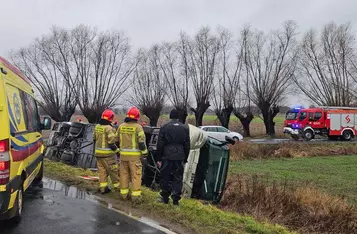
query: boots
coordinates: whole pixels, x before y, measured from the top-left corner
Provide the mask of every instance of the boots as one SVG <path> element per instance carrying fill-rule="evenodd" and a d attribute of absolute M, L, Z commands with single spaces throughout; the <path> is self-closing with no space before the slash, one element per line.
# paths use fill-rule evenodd
<path fill-rule="evenodd" d="M 101 189 L 101 192 L 103 195 L 111 192 L 111 189 L 107 186 L 103 189 Z"/>

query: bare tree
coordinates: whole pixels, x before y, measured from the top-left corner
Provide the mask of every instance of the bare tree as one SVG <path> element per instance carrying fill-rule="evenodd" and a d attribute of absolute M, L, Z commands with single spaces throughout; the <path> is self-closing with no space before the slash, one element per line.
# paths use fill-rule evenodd
<path fill-rule="evenodd" d="M 194 40 L 189 43 L 190 48 L 189 51 L 189 55 L 190 75 L 192 83 L 193 92 L 196 100 L 196 108 L 191 108 L 189 109 L 195 113 L 196 122 L 196 126 L 201 126 L 204 113 L 205 113 L 210 106 L 210 100 L 212 92 L 214 85 L 214 77 L 216 70 L 217 61 L 216 61 L 220 48 L 220 43 L 219 38 L 211 34 L 210 28 L 202 28 L 196 35 Z"/>
<path fill-rule="evenodd" d="M 245 38 L 244 47 L 245 65 L 249 79 L 251 99 L 254 104 L 261 110 L 266 128 L 266 133 L 270 135 L 275 135 L 275 125 L 274 118 L 279 112 L 279 104 L 288 90 L 290 84 L 295 73 L 297 60 L 298 59 L 296 45 L 296 25 L 293 21 L 288 21 L 283 24 L 283 29 L 274 31 L 267 36 L 263 32 L 250 30 Z"/>
<path fill-rule="evenodd" d="M 131 97 L 131 102 L 140 108 L 144 115 L 146 115 L 150 120 L 150 126 L 157 126 L 158 120 L 160 116 L 165 100 L 165 80 L 163 77 L 163 72 L 161 68 L 160 63 L 161 52 L 159 46 L 155 45 L 148 51 L 140 50 L 137 57 L 138 65 L 133 73 L 134 77 L 134 81 L 135 85 L 133 85 L 134 94 L 132 98 Z"/>
<path fill-rule="evenodd" d="M 240 84 L 239 83 L 240 87 L 238 91 L 238 97 L 235 103 L 235 107 L 233 111 L 234 115 L 239 119 L 243 127 L 244 135 L 246 137 L 251 137 L 250 130 L 250 122 L 254 119 L 254 115 L 252 110 L 251 89 L 249 79 L 250 79 L 249 70 L 245 67 Z M 250 35 L 250 27 L 248 26 L 241 31 L 240 37 L 238 41 L 238 45 L 240 46 L 240 57 L 244 62 L 245 66 L 246 64 L 248 54 L 246 48 L 247 48 L 248 38 Z"/>
<path fill-rule="evenodd" d="M 353 91 L 355 88 L 356 73 L 355 64 L 356 58 L 355 41 L 355 37 L 350 24 L 343 24 L 338 26 L 334 23 L 325 25 L 319 36 L 317 31 L 311 30 L 304 36 L 300 47 L 301 55 L 299 66 L 299 76 L 295 77 L 295 83 L 309 99 L 318 105 L 347 106 L 354 104 L 354 96 Z"/>
<path fill-rule="evenodd" d="M 89 122 L 94 123 L 99 120 L 101 114 L 105 109 L 114 107 L 117 101 L 128 88 L 130 84 L 128 81 L 129 77 L 136 65 L 131 56 L 131 49 L 128 38 L 121 32 L 111 32 L 99 33 L 95 30 L 85 26 L 79 26 L 71 31 L 71 38 L 70 49 L 73 65 L 76 71 L 76 76 L 71 77 L 70 83 L 77 84 L 78 90 L 76 90 L 78 104 L 82 112 Z"/>
<path fill-rule="evenodd" d="M 220 121 L 222 126 L 228 128 L 230 120 L 231 115 L 234 110 L 235 103 L 239 93 L 240 85 L 240 80 L 243 68 L 244 62 L 242 55 L 240 46 L 235 47 L 233 42 L 231 33 L 227 29 L 222 29 L 219 33 L 220 46 L 221 48 L 218 56 L 219 60 L 217 72 L 217 81 L 215 86 L 213 89 L 213 104 L 215 113 Z"/>
<path fill-rule="evenodd" d="M 31 80 L 33 85 L 40 95 L 41 97 L 41 106 L 50 117 L 56 121 L 69 121 L 75 110 L 77 104 L 75 95 L 70 87 L 66 75 L 60 72 L 54 58 L 56 55 L 56 41 L 59 40 L 59 36 L 54 29 L 50 34 L 45 36 L 40 39 L 36 39 L 34 43 L 27 48 L 23 48 L 16 52 L 13 52 L 11 56 L 13 61 Z"/>
<path fill-rule="evenodd" d="M 14 54 L 13 59 L 18 66 L 34 81 L 34 85 L 41 95 L 44 103 L 44 107 L 47 111 L 54 119 L 59 121 L 68 120 L 74 112 L 77 104 L 90 123 L 94 123 L 99 120 L 100 116 L 104 109 L 114 107 L 117 101 L 130 85 L 128 78 L 136 66 L 131 57 L 131 52 L 128 38 L 124 36 L 122 32 L 110 32 L 98 33 L 95 29 L 82 25 L 70 30 L 68 30 L 56 27 L 52 28 L 51 33 L 41 39 L 37 39 L 33 45 Z"/>
<path fill-rule="evenodd" d="M 189 42 L 188 38 L 185 34 L 181 33 L 179 42 L 173 43 L 164 43 L 162 47 L 162 52 L 163 56 L 160 61 L 160 65 L 162 69 L 164 77 L 166 81 L 168 90 L 168 97 L 171 102 L 178 111 L 179 113 L 179 120 L 184 124 L 188 115 L 189 95 L 190 76 L 189 57 Z"/>

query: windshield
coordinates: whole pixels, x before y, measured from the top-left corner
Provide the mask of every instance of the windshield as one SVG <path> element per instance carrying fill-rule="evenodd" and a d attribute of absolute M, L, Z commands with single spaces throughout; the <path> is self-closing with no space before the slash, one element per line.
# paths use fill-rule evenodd
<path fill-rule="evenodd" d="M 298 113 L 296 112 L 287 112 L 286 116 L 286 120 L 296 120 L 297 118 Z"/>

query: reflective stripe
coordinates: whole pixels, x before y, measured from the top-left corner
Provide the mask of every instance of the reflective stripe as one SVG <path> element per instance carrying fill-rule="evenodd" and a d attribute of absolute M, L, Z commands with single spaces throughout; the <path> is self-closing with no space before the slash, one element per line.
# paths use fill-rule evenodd
<path fill-rule="evenodd" d="M 119 152 L 119 149 L 115 150 L 115 151 L 109 148 L 96 148 L 95 150 L 95 154 L 100 155 L 104 155 L 111 154 Z"/>
<path fill-rule="evenodd" d="M 108 155 L 116 153 L 118 151 L 114 151 L 110 149 L 102 148 L 96 148 L 95 150 L 95 154 L 98 155 Z"/>
<path fill-rule="evenodd" d="M 125 195 L 129 193 L 129 189 L 120 189 L 120 193 L 123 195 Z"/>
<path fill-rule="evenodd" d="M 120 139 L 119 146 L 120 147 L 122 147 L 123 143 L 122 145 L 123 139 L 123 135 L 119 129 L 119 139 L 120 137 L 119 141 Z"/>
<path fill-rule="evenodd" d="M 106 187 L 108 184 L 107 182 L 103 182 L 105 183 L 100 183 L 100 188 Z"/>
<path fill-rule="evenodd" d="M 141 196 L 141 191 L 139 190 L 137 191 L 132 191 L 131 195 L 134 196 Z"/>
<path fill-rule="evenodd" d="M 107 151 L 114 151 L 110 148 L 102 148 L 98 147 L 97 149 L 96 147 L 96 150 Z"/>
<path fill-rule="evenodd" d="M 96 125 L 95 130 L 95 132 L 102 133 L 104 133 L 104 128 L 99 125 Z"/>
<path fill-rule="evenodd" d="M 114 183 L 113 186 L 114 188 L 118 188 L 120 184 L 118 183 Z"/>
<path fill-rule="evenodd" d="M 126 148 L 120 150 L 120 152 L 121 155 L 138 156 L 142 155 L 141 154 L 141 151 L 137 149 L 124 149 Z"/>
<path fill-rule="evenodd" d="M 141 152 L 140 151 L 138 152 L 129 152 L 121 151 L 120 154 L 124 156 L 124 155 L 129 156 L 141 156 Z"/>
<path fill-rule="evenodd" d="M 134 133 L 136 131 L 136 127 L 126 126 L 122 126 L 120 127 L 120 131 L 122 131 L 124 133 Z"/>
<path fill-rule="evenodd" d="M 132 152 L 140 152 L 140 150 L 136 149 L 128 149 L 124 148 L 119 151 L 123 152 L 121 151 Z"/>
<path fill-rule="evenodd" d="M 132 149 L 136 149 L 136 136 L 133 132 L 132 137 Z"/>

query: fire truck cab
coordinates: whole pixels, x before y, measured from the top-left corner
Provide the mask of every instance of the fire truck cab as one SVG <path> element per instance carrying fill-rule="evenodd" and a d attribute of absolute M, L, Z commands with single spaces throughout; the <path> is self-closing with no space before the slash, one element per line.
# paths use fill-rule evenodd
<path fill-rule="evenodd" d="M 287 119 L 284 128 L 284 133 L 290 134 L 293 139 L 297 140 L 301 138 L 307 141 L 314 139 L 316 135 L 326 136 L 330 139 L 339 139 L 348 141 L 352 139 L 357 133 L 357 122 L 356 124 L 357 116 L 357 108 L 339 107 L 321 107 L 319 108 L 314 108 L 300 109 L 297 115 L 296 121 L 288 126 Z"/>

